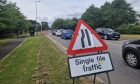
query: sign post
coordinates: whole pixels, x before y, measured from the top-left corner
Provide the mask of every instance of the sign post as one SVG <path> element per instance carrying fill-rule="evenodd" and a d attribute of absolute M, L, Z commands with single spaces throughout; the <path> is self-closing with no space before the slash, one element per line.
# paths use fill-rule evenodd
<path fill-rule="evenodd" d="M 78 78 L 78 84 L 80 84 L 79 76 L 80 77 L 91 75 L 94 75 L 94 79 L 93 83 L 95 84 L 96 76 L 96 74 L 103 73 L 107 73 L 107 77 L 109 82 L 109 84 L 111 84 L 108 72 L 111 71 L 115 70 L 114 69 L 109 52 L 103 52 L 105 53 L 101 52 L 108 49 L 108 47 L 107 45 L 94 30 L 82 20 L 79 20 L 75 31 L 73 35 L 73 37 L 68 48 L 67 53 L 69 55 L 73 55 L 73 57 L 68 57 L 68 63 L 70 74 L 70 76 L 73 80 L 73 84 L 74 84 L 74 78 Z M 92 53 L 94 52 L 99 52 L 96 54 L 87 54 L 85 53 Z M 86 54 L 86 55 L 81 55 L 75 56 L 78 54 Z"/>

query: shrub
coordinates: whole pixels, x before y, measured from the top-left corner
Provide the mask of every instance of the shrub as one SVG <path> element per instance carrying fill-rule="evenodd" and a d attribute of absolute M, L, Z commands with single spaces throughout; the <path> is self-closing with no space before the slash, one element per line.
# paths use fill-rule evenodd
<path fill-rule="evenodd" d="M 122 34 L 140 34 L 140 25 L 128 24 L 124 24 L 122 25 L 114 30 L 116 30 L 116 31 L 121 33 Z"/>

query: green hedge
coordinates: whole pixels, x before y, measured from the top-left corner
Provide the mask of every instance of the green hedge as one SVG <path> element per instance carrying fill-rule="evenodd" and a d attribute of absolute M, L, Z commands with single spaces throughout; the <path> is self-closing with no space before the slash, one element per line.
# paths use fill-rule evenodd
<path fill-rule="evenodd" d="M 122 34 L 140 34 L 140 25 L 138 25 L 134 24 L 136 25 L 132 24 L 127 25 L 129 24 L 124 24 L 122 25 L 116 29 L 115 28 L 116 31 L 121 33 Z"/>

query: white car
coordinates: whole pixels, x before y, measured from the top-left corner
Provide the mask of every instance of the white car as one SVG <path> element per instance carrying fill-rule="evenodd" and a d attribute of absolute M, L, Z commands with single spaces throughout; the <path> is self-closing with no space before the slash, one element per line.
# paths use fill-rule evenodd
<path fill-rule="evenodd" d="M 61 36 L 61 35 L 64 30 L 65 29 L 60 29 L 56 31 L 56 36 Z"/>

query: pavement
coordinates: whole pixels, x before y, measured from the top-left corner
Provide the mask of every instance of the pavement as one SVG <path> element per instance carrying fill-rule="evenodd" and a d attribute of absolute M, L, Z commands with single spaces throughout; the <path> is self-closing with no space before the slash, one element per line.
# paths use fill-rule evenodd
<path fill-rule="evenodd" d="M 115 71 L 109 72 L 110 79 L 112 84 L 140 84 L 140 70 L 138 69 L 134 69 L 130 67 L 127 65 L 126 64 L 123 59 L 122 56 L 122 44 L 123 44 L 125 40 L 117 40 L 119 41 L 113 40 L 104 40 L 107 44 L 109 47 L 108 52 L 110 52 L 114 68 L 114 70 Z M 70 41 L 71 40 L 64 40 L 59 37 L 55 36 L 52 36 L 51 33 L 48 33 L 48 36 L 63 46 L 66 51 L 69 45 Z M 108 84 L 106 73 L 104 73 L 96 75 L 101 78 L 103 80 Z M 65 50 L 64 52 L 66 52 Z"/>
<path fill-rule="evenodd" d="M 18 39 L 13 39 L 11 40 L 7 43 L 1 46 L 0 47 L 0 60 L 3 58 L 8 54 L 14 49 L 22 42 L 23 42 L 24 38 L 20 38 Z"/>

